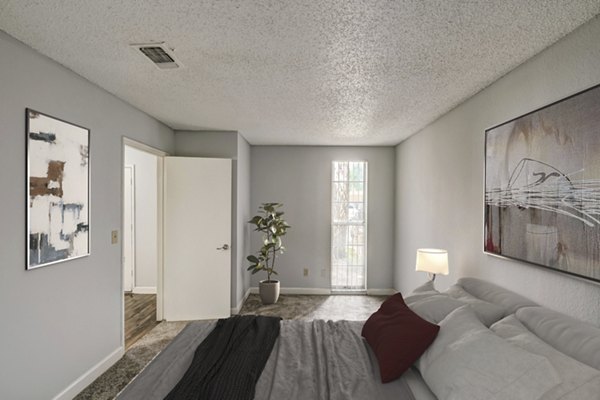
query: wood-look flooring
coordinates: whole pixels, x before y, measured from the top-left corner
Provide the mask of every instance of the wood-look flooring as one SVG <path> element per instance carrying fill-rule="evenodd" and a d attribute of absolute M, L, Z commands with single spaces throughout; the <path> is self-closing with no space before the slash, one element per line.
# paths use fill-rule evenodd
<path fill-rule="evenodd" d="M 125 345 L 126 351 L 133 344 L 151 330 L 159 323 L 156 320 L 156 294 L 141 294 L 125 293 Z"/>

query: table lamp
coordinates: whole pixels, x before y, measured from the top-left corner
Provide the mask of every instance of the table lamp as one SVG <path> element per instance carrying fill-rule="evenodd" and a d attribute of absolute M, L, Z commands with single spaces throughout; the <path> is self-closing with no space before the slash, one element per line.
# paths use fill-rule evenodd
<path fill-rule="evenodd" d="M 449 271 L 448 264 L 448 254 L 447 250 L 439 249 L 418 249 L 416 256 L 416 271 L 424 271 L 431 275 L 431 282 L 435 281 L 436 274 L 448 275 Z"/>

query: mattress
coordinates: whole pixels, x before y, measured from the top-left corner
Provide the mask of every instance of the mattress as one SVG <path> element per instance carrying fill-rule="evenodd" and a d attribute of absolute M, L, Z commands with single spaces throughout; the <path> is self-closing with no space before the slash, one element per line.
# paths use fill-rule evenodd
<path fill-rule="evenodd" d="M 303 399 L 348 399 L 443 400 L 457 398 L 483 399 L 600 400 L 600 328 L 539 306 L 530 300 L 491 283 L 473 278 L 462 278 L 452 287 L 442 294 L 428 287 L 405 298 L 407 304 L 422 317 L 441 326 L 437 339 L 414 366 L 393 382 L 382 385 L 376 358 L 360 334 L 364 321 L 281 321 L 281 333 L 256 386 L 256 399 L 298 400 Z M 195 349 L 214 327 L 215 322 L 191 322 L 123 391 L 117 399 L 163 399 L 184 374 L 191 362 Z M 516 376 L 521 378 L 517 386 L 513 385 Z M 526 366 L 522 372 L 514 372 Z M 484 385 L 480 382 L 490 378 Z"/>
<path fill-rule="evenodd" d="M 433 397 L 414 397 L 410 385 L 421 392 L 425 383 L 417 383 L 419 376 L 414 374 L 387 384 L 381 383 L 376 359 L 360 335 L 363 321 L 313 321 L 283 320 L 280 335 L 257 383 L 255 400 L 296 400 L 333 399 L 429 400 Z M 181 378 L 189 366 L 196 348 L 214 327 L 215 322 L 196 321 L 189 324 L 116 398 L 122 400 L 142 399 L 149 400 L 163 399 Z"/>

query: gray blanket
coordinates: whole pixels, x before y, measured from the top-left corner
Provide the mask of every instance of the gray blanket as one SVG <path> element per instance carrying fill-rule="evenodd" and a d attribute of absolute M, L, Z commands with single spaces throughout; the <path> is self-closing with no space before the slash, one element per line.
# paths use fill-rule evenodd
<path fill-rule="evenodd" d="M 279 336 L 281 318 L 268 316 L 244 315 L 236 315 L 229 318 L 220 319 L 213 330 L 196 349 L 191 365 L 182 378 L 164 400 L 196 400 L 211 399 L 254 400 L 255 388 L 274 345 Z"/>
<path fill-rule="evenodd" d="M 256 387 L 256 400 L 313 400 L 318 399 L 345 400 L 350 399 L 389 400 L 415 400 L 403 378 L 387 384 L 381 384 L 376 360 L 369 348 L 360 335 L 363 322 L 349 321 L 282 321 L 280 334 Z M 210 332 L 214 326 L 215 322 L 193 322 L 188 325 L 117 398 L 121 400 L 156 399 L 163 399 L 186 371 L 191 362 L 195 349 Z"/>

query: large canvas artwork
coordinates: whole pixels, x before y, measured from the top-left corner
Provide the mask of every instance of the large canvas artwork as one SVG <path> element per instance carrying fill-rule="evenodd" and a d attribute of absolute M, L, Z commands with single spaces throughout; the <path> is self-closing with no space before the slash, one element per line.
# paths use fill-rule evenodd
<path fill-rule="evenodd" d="M 89 255 L 89 130 L 54 118 L 27 108 L 28 193 L 27 270 Z"/>
<path fill-rule="evenodd" d="M 484 249 L 488 253 L 524 261 L 600 282 L 600 87 L 597 86 L 525 115 L 487 130 L 485 154 L 485 228 Z"/>

